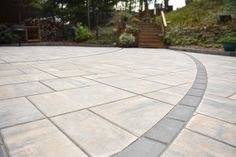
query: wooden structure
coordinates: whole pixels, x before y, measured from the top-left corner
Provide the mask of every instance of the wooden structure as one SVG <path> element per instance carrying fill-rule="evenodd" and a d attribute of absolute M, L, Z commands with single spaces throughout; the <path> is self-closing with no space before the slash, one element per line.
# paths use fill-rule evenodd
<path fill-rule="evenodd" d="M 30 0 L 0 0 L 0 24 L 8 24 L 12 25 L 13 24 L 19 24 L 25 20 L 23 19 L 32 18 L 34 14 L 34 10 L 30 7 L 29 2 L 30 4 Z"/>
<path fill-rule="evenodd" d="M 25 38 L 26 42 L 40 42 L 41 40 L 41 34 L 40 27 L 38 26 L 25 26 Z"/>

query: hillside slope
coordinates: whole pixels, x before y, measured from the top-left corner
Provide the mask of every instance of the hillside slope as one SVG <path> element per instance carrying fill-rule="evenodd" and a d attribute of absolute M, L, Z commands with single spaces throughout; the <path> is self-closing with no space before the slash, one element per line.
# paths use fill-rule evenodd
<path fill-rule="evenodd" d="M 225 36 L 236 36 L 236 0 L 192 0 L 194 1 L 185 7 L 173 12 L 167 14 L 166 16 L 168 23 L 168 30 L 165 37 L 166 40 L 169 45 L 197 45 L 207 47 L 218 47 L 222 45 L 219 42 L 220 39 Z M 231 15 L 233 19 L 231 22 L 225 23 L 219 23 L 219 15 Z"/>

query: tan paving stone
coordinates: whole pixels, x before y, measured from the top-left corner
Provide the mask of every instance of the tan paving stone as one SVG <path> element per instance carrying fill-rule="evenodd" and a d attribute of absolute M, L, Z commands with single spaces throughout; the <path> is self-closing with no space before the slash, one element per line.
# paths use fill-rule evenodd
<path fill-rule="evenodd" d="M 98 83 L 88 80 L 82 78 L 83 80 L 78 79 L 80 78 L 62 78 L 60 79 L 54 79 L 43 81 L 42 82 L 48 86 L 49 86 L 55 90 L 59 91 L 62 90 L 70 89 L 74 88 L 83 87 L 91 85 L 99 84 Z"/>
<path fill-rule="evenodd" d="M 236 146 L 236 125 L 235 125 L 211 118 L 201 115 L 197 114 L 199 115 L 194 116 L 191 120 L 187 126 L 187 128 L 206 135 L 224 142 L 232 145 Z"/>
<path fill-rule="evenodd" d="M 182 96 L 174 93 L 172 94 L 168 93 L 159 91 L 155 92 L 153 92 L 145 94 L 145 96 L 155 99 L 165 102 L 169 103 L 170 104 L 175 105 L 184 97 Z"/>
<path fill-rule="evenodd" d="M 29 97 L 30 100 L 38 107 L 48 116 L 52 116 L 73 111 L 80 109 L 82 109 L 101 104 L 133 96 L 133 94 L 114 88 L 108 86 L 102 85 L 94 85 L 96 86 L 92 86 L 69 90 L 58 92 L 39 95 Z"/>
<path fill-rule="evenodd" d="M 0 80 L 0 85 L 13 84 L 20 83 L 33 82 L 43 80 L 51 79 L 56 78 L 48 74 L 44 73 L 39 73 L 37 74 L 28 74 L 18 75 L 5 77 L 1 77 Z"/>
<path fill-rule="evenodd" d="M 200 113 L 213 117 L 226 121 L 232 123 L 236 124 L 236 105 L 236 101 L 228 98 L 219 97 L 219 96 L 210 95 L 206 95 L 205 98 L 197 110 L 198 113 Z"/>
<path fill-rule="evenodd" d="M 24 74 L 24 73 L 18 70 L 0 70 L 0 77 L 4 77 L 17 75 Z"/>
<path fill-rule="evenodd" d="M 17 124 L 31 121 L 43 118 L 44 117 L 29 101 L 25 98 L 16 98 L 18 99 L 14 99 L 4 100 L 0 101 L 0 128 L 6 127 Z"/>
<path fill-rule="evenodd" d="M 2 130 L 2 134 L 5 142 L 7 146 L 11 157 L 29 157 L 27 156 L 34 157 L 88 157 L 83 152 L 64 135 L 54 126 L 47 120 L 38 121 L 17 126 L 5 129 Z"/>
<path fill-rule="evenodd" d="M 106 157 L 116 153 L 123 149 L 136 139 L 136 137 L 121 129 L 117 127 L 111 123 L 86 110 L 82 110 L 84 111 L 76 112 L 56 117 L 52 119 L 61 129 L 85 150 L 89 154 L 92 156 L 101 157 Z"/>
<path fill-rule="evenodd" d="M 179 135 L 177 138 L 164 153 L 161 157 L 235 157 L 236 152 L 236 148 L 214 140 L 196 133 L 192 132 L 188 130 L 184 129 Z"/>
<path fill-rule="evenodd" d="M 31 82 L 33 83 L 16 84 L 1 86 L 0 87 L 0 99 L 5 99 L 19 97 L 30 95 L 32 95 L 37 94 L 50 92 L 53 91 L 40 83 L 36 82 Z"/>
<path fill-rule="evenodd" d="M 139 136 L 143 134 L 152 127 L 170 111 L 173 106 L 157 101 L 139 96 L 131 98 L 130 98 L 113 103 L 93 108 L 92 109 L 93 111 L 106 118 L 119 125 L 133 133 Z"/>

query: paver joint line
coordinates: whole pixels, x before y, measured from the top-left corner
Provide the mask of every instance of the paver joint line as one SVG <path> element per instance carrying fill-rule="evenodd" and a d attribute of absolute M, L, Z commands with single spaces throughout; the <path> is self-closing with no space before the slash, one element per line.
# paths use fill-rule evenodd
<path fill-rule="evenodd" d="M 195 80 L 192 86 L 187 93 L 179 102 L 179 103 L 170 110 L 168 114 L 164 117 L 156 124 L 142 136 L 132 143 L 130 145 L 120 152 L 112 156 L 115 157 L 124 157 L 128 155 L 131 157 L 130 155 L 130 151 L 136 152 L 134 154 L 138 154 L 137 152 L 143 153 L 142 152 L 144 150 L 140 150 L 136 143 L 141 141 L 137 140 L 143 137 L 149 139 L 151 139 L 157 143 L 160 143 L 168 145 L 161 151 L 161 153 L 156 154 L 155 157 L 158 157 L 162 155 L 164 151 L 165 151 L 178 135 L 185 126 L 189 120 L 190 120 L 197 108 L 201 102 L 205 92 L 207 85 L 207 72 L 203 64 L 198 60 L 192 56 L 187 54 L 186 55 L 188 56 L 193 60 L 195 64 L 197 69 L 197 73 L 195 77 Z M 174 135 L 168 142 L 164 141 L 159 137 L 155 137 L 153 133 L 159 134 L 157 133 L 162 130 L 164 132 L 162 136 L 166 136 L 169 137 L 168 131 L 162 129 L 169 129 L 170 125 L 168 125 L 168 121 L 164 126 L 168 127 L 167 128 L 163 128 L 163 126 L 159 126 L 159 124 L 165 119 L 169 119 L 167 118 L 172 119 L 183 123 L 182 127 L 178 130 L 176 130 L 175 126 L 173 126 L 174 128 L 171 132 L 175 131 Z M 178 108 L 183 108 L 187 109 L 185 113 L 187 114 L 183 116 L 182 109 L 178 111 Z M 149 146 L 145 146 L 145 149 L 150 149 Z M 155 129 L 159 131 L 157 132 L 151 130 Z M 184 103 L 185 104 L 181 103 L 185 99 Z M 190 98 L 195 98 L 195 100 Z M 191 103 L 194 102 L 194 105 Z M 200 86 L 199 88 L 197 87 Z"/>

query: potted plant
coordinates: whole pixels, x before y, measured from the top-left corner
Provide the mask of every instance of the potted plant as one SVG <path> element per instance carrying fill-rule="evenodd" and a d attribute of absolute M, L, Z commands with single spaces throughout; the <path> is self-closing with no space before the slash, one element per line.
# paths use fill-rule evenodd
<path fill-rule="evenodd" d="M 228 36 L 222 38 L 221 37 L 220 42 L 224 44 L 223 45 L 225 51 L 229 51 L 234 52 L 236 49 L 236 37 Z"/>

